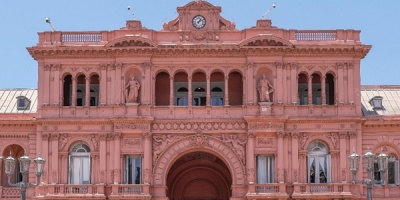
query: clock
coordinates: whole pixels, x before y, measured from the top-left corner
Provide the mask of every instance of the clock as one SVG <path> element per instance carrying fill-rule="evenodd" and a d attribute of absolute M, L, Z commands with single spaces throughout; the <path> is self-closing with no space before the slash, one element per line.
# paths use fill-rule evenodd
<path fill-rule="evenodd" d="M 192 25 L 197 29 L 202 29 L 206 24 L 206 20 L 204 16 L 200 15 L 196 15 L 192 20 Z"/>

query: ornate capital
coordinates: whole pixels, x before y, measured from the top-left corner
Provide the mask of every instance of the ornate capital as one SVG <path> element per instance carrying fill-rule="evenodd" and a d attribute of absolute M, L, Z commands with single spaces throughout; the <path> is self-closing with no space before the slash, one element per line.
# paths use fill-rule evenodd
<path fill-rule="evenodd" d="M 114 140 L 120 140 L 121 136 L 121 133 L 114 133 Z"/>
<path fill-rule="evenodd" d="M 59 137 L 59 134 L 57 133 L 51 133 L 50 136 L 50 140 L 53 141 L 57 141 Z"/>
<path fill-rule="evenodd" d="M 256 133 L 254 132 L 248 132 L 248 138 L 255 138 L 256 137 Z"/>
<path fill-rule="evenodd" d="M 282 131 L 278 131 L 276 134 L 278 138 L 281 138 L 285 137 L 286 134 L 284 134 L 286 133 Z"/>
<path fill-rule="evenodd" d="M 150 132 L 147 132 L 143 133 L 143 138 L 147 140 L 151 140 L 152 136 L 152 133 Z"/>
<path fill-rule="evenodd" d="M 42 140 L 44 141 L 48 141 L 50 137 L 50 134 L 48 133 L 42 133 Z"/>
<path fill-rule="evenodd" d="M 297 132 L 294 132 L 290 133 L 290 134 L 293 139 L 298 139 L 299 137 L 299 133 Z"/>

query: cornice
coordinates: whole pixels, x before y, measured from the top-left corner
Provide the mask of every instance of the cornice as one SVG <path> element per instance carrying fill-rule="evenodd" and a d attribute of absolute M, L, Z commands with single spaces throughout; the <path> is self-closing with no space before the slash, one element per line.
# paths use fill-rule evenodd
<path fill-rule="evenodd" d="M 200 44 L 191 44 L 189 45 L 160 45 L 158 48 L 154 47 L 104 47 L 106 46 L 94 47 L 83 46 L 75 47 L 35 47 L 27 48 L 32 57 L 36 59 L 41 58 L 109 58 L 119 56 L 142 56 L 165 57 L 206 57 L 237 56 L 258 55 L 262 56 L 269 55 L 302 56 L 327 56 L 331 57 L 348 55 L 346 56 L 354 56 L 362 58 L 368 53 L 372 46 L 364 45 L 357 46 L 353 45 L 330 45 L 310 46 L 306 45 L 280 46 L 247 46 L 241 47 L 236 44 L 229 45 L 219 44 L 212 44 L 208 45 Z"/>

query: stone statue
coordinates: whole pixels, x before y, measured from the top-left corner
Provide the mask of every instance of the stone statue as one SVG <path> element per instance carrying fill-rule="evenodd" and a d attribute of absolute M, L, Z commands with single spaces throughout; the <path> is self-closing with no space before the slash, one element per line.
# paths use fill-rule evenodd
<path fill-rule="evenodd" d="M 140 83 L 136 80 L 133 74 L 131 74 L 128 82 L 125 86 L 124 90 L 124 94 L 126 101 L 126 103 L 135 103 L 137 102 L 138 92 L 140 87 Z"/>
<path fill-rule="evenodd" d="M 265 74 L 264 76 L 263 74 L 263 79 L 260 80 L 258 84 L 258 90 L 260 98 L 260 102 L 271 102 L 270 99 L 270 93 L 272 93 L 274 89 L 273 88 L 273 87 L 266 78 Z"/>

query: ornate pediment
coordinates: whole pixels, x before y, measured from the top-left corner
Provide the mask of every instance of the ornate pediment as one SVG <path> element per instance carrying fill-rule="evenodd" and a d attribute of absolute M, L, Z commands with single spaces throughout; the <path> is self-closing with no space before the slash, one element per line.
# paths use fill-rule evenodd
<path fill-rule="evenodd" d="M 189 3 L 184 6 L 177 8 L 178 17 L 168 22 L 163 25 L 163 31 L 210 31 L 231 30 L 235 30 L 235 23 L 225 19 L 220 16 L 221 10 L 221 6 L 215 6 L 208 2 L 200 0 L 196 0 Z"/>
<path fill-rule="evenodd" d="M 292 44 L 288 41 L 278 37 L 268 34 L 264 35 L 259 35 L 248 39 L 241 42 L 240 45 L 240 46 L 245 47 L 253 47 L 272 46 L 291 46 Z"/>
<path fill-rule="evenodd" d="M 119 38 L 113 41 L 109 42 L 106 46 L 107 47 L 157 47 L 157 43 L 142 36 L 124 36 L 126 37 Z"/>

